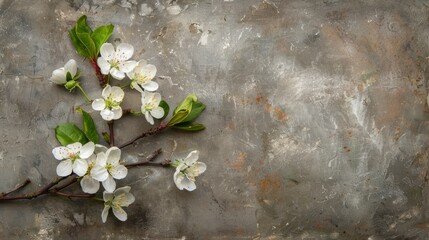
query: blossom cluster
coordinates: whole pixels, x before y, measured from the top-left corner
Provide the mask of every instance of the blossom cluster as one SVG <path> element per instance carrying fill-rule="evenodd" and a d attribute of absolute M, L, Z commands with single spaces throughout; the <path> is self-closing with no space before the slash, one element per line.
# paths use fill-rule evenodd
<path fill-rule="evenodd" d="M 130 193 L 130 186 L 117 188 L 116 181 L 123 179 L 127 176 L 128 170 L 121 158 L 121 150 L 114 146 L 108 148 L 97 143 L 99 134 L 95 131 L 91 136 L 87 136 L 86 141 L 69 142 L 60 140 L 57 133 L 57 138 L 63 145 L 52 150 L 52 154 L 59 162 L 56 171 L 58 176 L 65 177 L 73 174 L 77 175 L 83 192 L 90 194 L 98 193 L 101 185 L 104 189 L 103 196 L 104 208 L 102 212 L 102 221 L 106 222 L 110 208 L 119 220 L 124 221 L 128 218 L 122 207 L 127 207 L 135 201 L 134 195 Z M 122 80 L 126 77 L 130 79 L 129 87 L 138 91 L 141 95 L 141 105 L 139 114 L 144 115 L 147 122 L 153 125 L 154 119 L 160 119 L 168 114 L 161 105 L 161 95 L 155 92 L 159 87 L 158 83 L 152 81 L 156 74 L 156 67 L 144 60 L 137 61 L 131 60 L 134 50 L 132 45 L 125 43 L 120 43 L 115 47 L 109 43 L 103 43 L 100 48 L 100 56 L 96 61 L 101 73 L 116 80 Z M 71 59 L 61 68 L 54 70 L 50 82 L 60 85 L 71 91 L 76 87 L 82 92 L 95 111 L 99 111 L 102 118 L 108 122 L 120 119 L 124 113 L 121 104 L 124 99 L 125 93 L 122 87 L 107 84 L 101 92 L 101 98 L 92 100 L 88 97 L 79 84 L 79 74 L 75 60 Z M 205 164 L 198 161 L 199 151 L 191 151 L 187 157 L 173 161 L 171 165 L 176 170 L 173 176 L 173 180 L 178 189 L 192 191 L 196 189 L 195 179 L 207 169 Z M 204 129 L 202 125 L 189 125 L 189 124 L 204 108 L 203 104 L 197 101 L 195 95 L 191 95 L 176 109 L 174 114 L 180 112 L 182 118 L 176 118 L 173 125 L 183 128 L 188 128 L 194 131 Z M 180 126 L 183 120 L 187 125 Z M 91 123 L 92 119 L 87 124 Z"/>

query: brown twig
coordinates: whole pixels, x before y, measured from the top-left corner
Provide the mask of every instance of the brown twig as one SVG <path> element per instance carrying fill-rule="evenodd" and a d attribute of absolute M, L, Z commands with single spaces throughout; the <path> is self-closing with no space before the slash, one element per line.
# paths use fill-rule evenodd
<path fill-rule="evenodd" d="M 90 198 L 95 197 L 95 194 L 72 194 L 60 192 L 55 192 L 55 194 L 63 196 L 70 198 L 72 197 L 81 198 Z"/>
<path fill-rule="evenodd" d="M 121 149 L 133 144 L 135 142 L 141 139 L 142 138 L 153 135 L 161 131 L 166 128 L 167 128 L 167 124 L 163 122 L 161 122 L 159 126 L 154 128 L 150 129 L 147 131 L 143 133 L 139 136 L 117 147 L 121 148 Z"/>
<path fill-rule="evenodd" d="M 99 81 L 100 86 L 103 88 L 105 87 L 108 81 L 107 78 L 107 76 L 102 74 L 98 65 L 96 61 L 90 59 L 90 61 L 96 73 L 96 75 Z"/>
<path fill-rule="evenodd" d="M 114 121 L 112 120 L 108 122 L 109 132 L 110 136 L 109 137 L 110 141 L 109 143 L 111 147 L 114 146 Z"/>
<path fill-rule="evenodd" d="M 31 182 L 30 179 L 27 178 L 24 182 L 17 185 L 12 189 L 6 192 L 0 193 L 0 197 L 3 197 L 9 195 L 9 194 L 18 190 L 24 187 L 30 183 Z"/>
<path fill-rule="evenodd" d="M 9 200 L 28 199 L 32 199 L 48 193 L 51 188 L 63 180 L 67 178 L 68 177 L 60 177 L 51 182 L 38 191 L 32 193 L 14 196 L 0 196 L 0 200 Z"/>

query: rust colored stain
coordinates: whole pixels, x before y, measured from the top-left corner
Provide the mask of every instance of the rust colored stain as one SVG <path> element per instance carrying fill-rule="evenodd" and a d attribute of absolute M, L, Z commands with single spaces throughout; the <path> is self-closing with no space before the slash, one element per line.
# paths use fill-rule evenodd
<path fill-rule="evenodd" d="M 266 98 L 262 96 L 259 96 L 255 98 L 257 104 L 258 103 L 264 103 L 264 110 L 268 112 L 273 114 L 276 118 L 276 120 L 282 123 L 285 123 L 287 119 L 288 115 L 285 113 L 283 111 L 280 107 L 277 107 L 273 106 L 271 102 Z"/>
<path fill-rule="evenodd" d="M 237 171 L 242 171 L 247 164 L 247 158 L 246 160 L 247 155 L 243 152 L 240 152 L 238 158 L 235 160 L 229 163 L 229 166 Z"/>
<path fill-rule="evenodd" d="M 346 152 L 351 152 L 351 149 L 349 147 L 345 146 L 343 148 L 345 153 Z"/>
<path fill-rule="evenodd" d="M 281 185 L 281 179 L 277 176 L 266 176 L 266 177 L 260 180 L 260 186 L 263 193 L 265 193 L 275 191 L 280 189 Z"/>

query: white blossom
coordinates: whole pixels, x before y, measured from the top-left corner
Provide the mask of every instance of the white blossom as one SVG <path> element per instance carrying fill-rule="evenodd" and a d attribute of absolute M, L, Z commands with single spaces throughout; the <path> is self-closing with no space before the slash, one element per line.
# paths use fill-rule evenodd
<path fill-rule="evenodd" d="M 128 77 L 132 80 L 131 85 L 132 87 L 140 92 L 146 91 L 150 91 L 152 92 L 157 90 L 159 86 L 156 82 L 152 81 L 152 80 L 156 74 L 157 70 L 155 66 L 147 63 L 145 60 L 140 60 L 137 64 L 137 65 L 132 72 L 127 73 Z"/>
<path fill-rule="evenodd" d="M 96 156 L 97 155 L 93 154 L 86 160 L 88 164 L 88 168 L 86 173 L 82 178 L 80 182 L 81 188 L 82 186 L 82 191 L 86 193 L 92 194 L 96 193 L 99 189 L 100 185 L 99 181 L 98 181 L 92 177 L 90 173 L 93 167 L 95 166 L 96 162 Z"/>
<path fill-rule="evenodd" d="M 73 172 L 79 176 L 83 176 L 87 172 L 88 166 L 86 159 L 90 157 L 93 153 L 95 147 L 93 142 L 89 142 L 82 146 L 80 142 L 75 143 L 65 146 L 53 148 L 52 153 L 56 159 L 61 161 L 57 167 L 56 171 L 59 176 L 68 176 Z"/>
<path fill-rule="evenodd" d="M 102 74 L 106 75 L 110 73 L 116 80 L 121 80 L 125 77 L 125 73 L 127 73 L 133 70 L 137 64 L 136 61 L 129 60 L 132 56 L 134 52 L 134 49 L 132 45 L 125 43 L 120 43 L 115 49 L 113 45 L 109 43 L 104 43 L 100 49 L 100 55 L 102 56 L 97 59 L 97 63 L 100 68 Z"/>
<path fill-rule="evenodd" d="M 70 59 L 65 65 L 65 66 L 58 69 L 54 70 L 50 79 L 50 81 L 54 83 L 59 85 L 63 85 L 67 83 L 67 72 L 69 72 L 72 78 L 73 79 L 77 74 L 77 64 L 75 60 L 74 59 Z"/>
<path fill-rule="evenodd" d="M 131 188 L 128 186 L 123 187 L 119 188 L 112 193 L 110 193 L 106 191 L 103 193 L 104 207 L 103 211 L 102 212 L 102 220 L 104 224 L 107 220 L 110 208 L 112 208 L 113 212 L 113 213 L 118 219 L 122 221 L 126 221 L 127 219 L 127 214 L 123 209 L 122 207 L 127 207 L 135 201 L 135 197 L 130 193 L 129 192 Z"/>
<path fill-rule="evenodd" d="M 178 159 L 174 165 L 176 167 L 176 171 L 174 174 L 174 181 L 177 187 L 181 190 L 185 189 L 189 191 L 192 191 L 196 189 L 195 178 L 205 172 L 206 168 L 206 164 L 197 161 L 200 153 L 196 150 L 190 153 L 185 159 Z"/>
<path fill-rule="evenodd" d="M 115 120 L 119 119 L 122 115 L 122 109 L 120 106 L 124 97 L 124 91 L 120 87 L 107 85 L 102 92 L 102 98 L 95 99 L 92 103 L 92 108 L 97 111 L 101 111 L 100 114 L 104 120 L 108 121 Z"/>
<path fill-rule="evenodd" d="M 94 166 L 91 170 L 90 175 L 96 180 L 102 182 L 103 187 L 109 192 L 113 192 L 116 187 L 116 183 L 114 179 L 122 179 L 126 177 L 128 170 L 124 165 L 120 164 L 121 152 L 119 148 L 115 147 L 111 147 L 105 152 L 101 152 L 97 153 L 96 162 Z"/>
<path fill-rule="evenodd" d="M 149 123 L 153 125 L 154 123 L 154 118 L 161 119 L 164 115 L 164 110 L 163 108 L 159 106 L 161 99 L 161 95 L 158 93 L 156 93 L 142 92 L 141 102 L 142 102 L 141 110 L 142 114 L 144 114 L 146 119 Z"/>

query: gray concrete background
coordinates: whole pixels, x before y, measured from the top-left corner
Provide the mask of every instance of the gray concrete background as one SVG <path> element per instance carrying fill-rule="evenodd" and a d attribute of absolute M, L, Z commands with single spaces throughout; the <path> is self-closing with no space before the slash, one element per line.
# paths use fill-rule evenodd
<path fill-rule="evenodd" d="M 49 83 L 50 74 L 72 57 L 78 61 L 83 86 L 93 99 L 101 93 L 91 66 L 74 52 L 67 31 L 81 14 L 87 14 L 90 26 L 113 23 L 116 29 L 109 42 L 129 42 L 136 48 L 134 59 L 146 59 L 157 66 L 161 94 L 173 106 L 189 93 L 195 92 L 208 107 L 199 120 L 208 127 L 204 132 L 189 134 L 170 130 L 139 142 L 124 152 L 124 158 L 130 162 L 160 146 L 164 148 L 164 157 L 183 156 L 193 149 L 199 149 L 208 169 L 197 181 L 197 190 L 191 193 L 178 191 L 172 180 L 173 170 L 154 167 L 135 168 L 120 185 L 130 185 L 138 201 L 127 209 L 129 220 L 123 224 L 110 215 L 106 225 L 101 222 L 102 204 L 86 200 L 70 200 L 48 195 L 35 200 L 0 203 L 0 239 L 320 239 L 427 239 L 429 227 L 428 188 L 429 173 L 427 83 L 428 69 L 429 1 L 337 0 L 116 0 L 22 1 L 0 0 L 0 192 L 11 188 L 27 176 L 34 182 L 23 191 L 35 190 L 55 177 L 56 162 L 50 150 L 57 145 L 53 129 L 59 123 L 68 121 L 80 123 L 80 116 L 72 110 L 80 106 L 90 110 L 78 92 L 72 94 Z M 143 118 L 126 117 L 116 124 L 117 143 L 124 142 L 149 127 Z M 139 96 L 134 93 L 126 96 L 125 106 L 139 108 Z M 93 113 L 101 132 L 108 128 L 98 114 Z M 77 186 L 68 190 L 80 192 Z"/>

